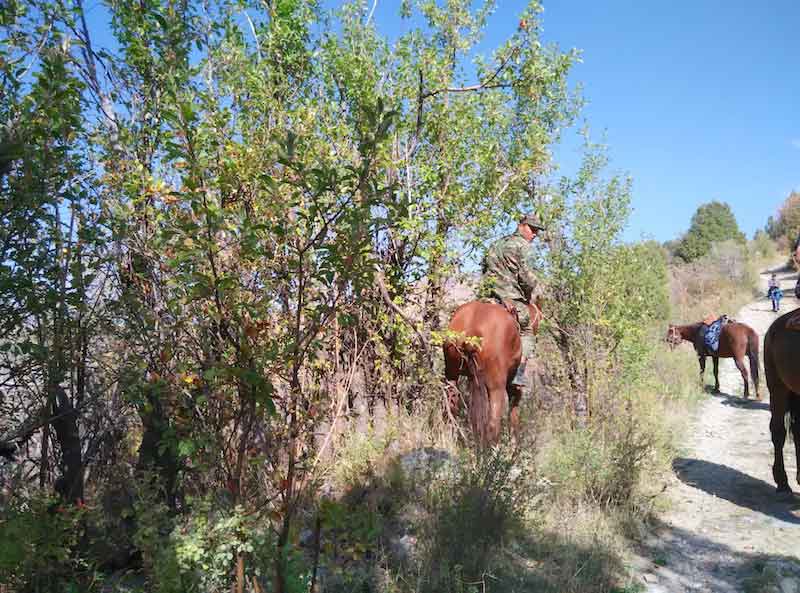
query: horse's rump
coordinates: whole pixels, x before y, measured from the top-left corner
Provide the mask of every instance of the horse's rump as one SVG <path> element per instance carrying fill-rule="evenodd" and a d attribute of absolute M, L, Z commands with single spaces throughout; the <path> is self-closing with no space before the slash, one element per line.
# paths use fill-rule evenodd
<path fill-rule="evenodd" d="M 800 365 L 798 361 L 800 357 L 800 333 L 787 327 L 787 323 L 794 314 L 799 314 L 800 310 L 796 309 L 783 315 L 775 320 L 765 335 L 764 344 L 764 358 L 765 370 L 768 365 L 774 370 L 773 380 L 779 380 L 791 393 L 800 394 Z"/>
<path fill-rule="evenodd" d="M 449 335 L 443 345 L 446 378 L 450 381 L 457 381 L 460 376 L 467 376 L 470 385 L 469 410 L 470 423 L 478 441 L 482 443 L 491 442 L 498 438 L 500 419 L 496 412 L 508 406 L 507 387 L 521 360 L 521 345 L 518 323 L 502 304 L 474 301 L 463 305 L 456 310 L 448 327 Z M 505 404 L 495 399 L 505 398 Z"/>

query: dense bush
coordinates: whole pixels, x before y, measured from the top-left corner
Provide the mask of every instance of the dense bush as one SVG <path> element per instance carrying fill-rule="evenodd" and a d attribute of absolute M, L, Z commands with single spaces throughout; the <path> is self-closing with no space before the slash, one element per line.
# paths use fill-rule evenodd
<path fill-rule="evenodd" d="M 84 535 L 86 510 L 62 504 L 55 498 L 37 496 L 17 501 L 13 504 L 0 509 L 0 586 L 9 587 L 11 591 L 30 591 L 35 593 L 49 591 L 68 591 L 77 590 L 90 580 L 94 568 L 76 553 Z"/>

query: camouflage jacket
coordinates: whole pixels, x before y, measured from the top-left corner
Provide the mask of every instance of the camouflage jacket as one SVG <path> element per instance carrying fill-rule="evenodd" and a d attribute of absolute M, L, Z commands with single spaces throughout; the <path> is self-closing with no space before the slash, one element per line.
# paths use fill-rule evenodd
<path fill-rule="evenodd" d="M 481 296 L 530 302 L 540 295 L 542 287 L 540 282 L 531 263 L 530 243 L 516 231 L 515 233 L 500 239 L 493 244 L 486 253 L 482 265 L 483 277 L 480 290 Z"/>

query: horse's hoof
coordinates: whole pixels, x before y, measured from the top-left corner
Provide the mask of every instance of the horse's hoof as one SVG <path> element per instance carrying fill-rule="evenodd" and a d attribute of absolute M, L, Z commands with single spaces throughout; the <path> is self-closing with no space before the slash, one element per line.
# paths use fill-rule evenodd
<path fill-rule="evenodd" d="M 784 484 L 779 484 L 776 490 L 777 494 L 784 496 L 787 495 L 791 496 L 792 495 L 792 491 L 787 482 Z"/>

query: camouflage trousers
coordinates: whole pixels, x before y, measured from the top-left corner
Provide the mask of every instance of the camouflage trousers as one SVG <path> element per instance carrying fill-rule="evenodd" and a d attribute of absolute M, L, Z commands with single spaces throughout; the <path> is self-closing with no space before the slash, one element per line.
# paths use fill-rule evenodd
<path fill-rule="evenodd" d="M 532 320 L 530 315 L 530 311 L 527 305 L 524 301 L 513 299 L 506 299 L 505 302 L 513 305 L 517 312 L 517 318 L 519 325 L 519 329 L 521 341 L 523 360 L 527 360 L 534 354 L 535 346 L 535 337 L 532 326 Z M 495 300 L 502 302 L 502 299 L 496 298 Z"/>

